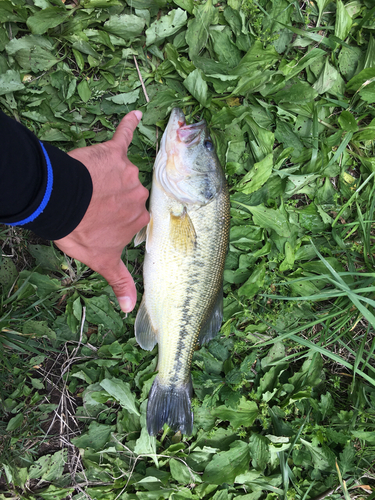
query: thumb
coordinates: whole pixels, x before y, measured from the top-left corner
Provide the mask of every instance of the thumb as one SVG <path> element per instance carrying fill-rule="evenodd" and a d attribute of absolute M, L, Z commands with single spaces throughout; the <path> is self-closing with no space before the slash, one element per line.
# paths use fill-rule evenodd
<path fill-rule="evenodd" d="M 107 273 L 102 272 L 103 277 L 107 280 L 109 284 L 113 289 L 122 311 L 127 313 L 132 311 L 136 305 L 137 295 L 135 284 L 131 275 L 122 260 L 120 260 L 117 267 L 111 269 L 110 275 Z"/>

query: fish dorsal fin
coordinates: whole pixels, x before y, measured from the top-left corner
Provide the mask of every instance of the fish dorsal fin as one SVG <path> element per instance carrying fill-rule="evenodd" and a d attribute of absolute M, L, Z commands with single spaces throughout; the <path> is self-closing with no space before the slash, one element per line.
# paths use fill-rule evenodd
<path fill-rule="evenodd" d="M 195 247 L 196 243 L 196 234 L 194 226 L 186 209 L 185 206 L 181 214 L 177 215 L 170 213 L 170 229 L 169 233 L 170 239 L 175 249 L 183 253 L 189 253 Z"/>
<path fill-rule="evenodd" d="M 211 314 L 207 318 L 202 326 L 198 339 L 199 344 L 207 343 L 215 337 L 219 331 L 222 323 L 223 317 L 223 289 L 222 286 L 218 294 L 214 305 Z"/>
<path fill-rule="evenodd" d="M 146 226 L 139 231 L 136 235 L 134 239 L 134 246 L 138 246 L 140 244 L 145 241 L 146 243 L 146 250 L 148 253 L 151 247 L 152 239 L 153 218 L 151 213 L 150 215 L 150 220 L 147 226 Z"/>
<path fill-rule="evenodd" d="M 135 336 L 138 343 L 142 349 L 150 351 L 153 349 L 157 342 L 157 333 L 152 326 L 150 318 L 144 300 L 142 300 L 141 304 L 138 311 L 135 322 Z"/>

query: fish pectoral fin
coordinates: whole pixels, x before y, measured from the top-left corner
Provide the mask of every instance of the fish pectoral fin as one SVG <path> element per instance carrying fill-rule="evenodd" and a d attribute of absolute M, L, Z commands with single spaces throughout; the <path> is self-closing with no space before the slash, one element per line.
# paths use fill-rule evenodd
<path fill-rule="evenodd" d="M 146 243 L 146 251 L 149 252 L 152 240 L 152 235 L 153 221 L 152 214 L 150 214 L 150 220 L 147 226 L 143 227 L 136 235 L 134 239 L 134 246 L 138 246 L 140 244 L 145 241 Z"/>
<path fill-rule="evenodd" d="M 151 351 L 157 343 L 157 331 L 153 328 L 146 306 L 143 298 L 136 317 L 135 324 L 135 336 L 137 341 L 141 348 Z"/>
<path fill-rule="evenodd" d="M 169 232 L 170 240 L 175 248 L 177 250 L 184 253 L 188 253 L 190 251 L 195 247 L 196 243 L 196 234 L 194 226 L 191 220 L 185 206 L 181 214 L 177 215 L 170 213 L 170 230 Z"/>
<path fill-rule="evenodd" d="M 223 288 L 221 287 L 217 297 L 211 313 L 207 318 L 202 326 L 198 339 L 199 344 L 207 343 L 215 337 L 220 330 L 223 318 Z"/>

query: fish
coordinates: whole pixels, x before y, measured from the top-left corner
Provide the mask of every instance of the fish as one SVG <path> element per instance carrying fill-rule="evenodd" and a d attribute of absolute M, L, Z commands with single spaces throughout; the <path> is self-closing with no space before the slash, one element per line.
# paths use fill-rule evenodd
<path fill-rule="evenodd" d="M 217 156 L 214 145 L 204 120 L 187 125 L 183 111 L 174 107 L 164 132 L 154 166 L 149 209 L 151 222 L 135 237 L 135 245 L 147 241 L 143 269 L 144 293 L 135 321 L 135 337 L 141 348 L 151 351 L 158 342 L 158 357 L 157 374 L 149 393 L 146 417 L 148 434 L 155 436 L 166 423 L 172 430 L 191 436 L 193 428 L 191 363 L 196 345 L 206 343 L 216 336 L 220 329 L 223 317 L 223 274 L 229 239 L 230 205 L 226 178 Z"/>

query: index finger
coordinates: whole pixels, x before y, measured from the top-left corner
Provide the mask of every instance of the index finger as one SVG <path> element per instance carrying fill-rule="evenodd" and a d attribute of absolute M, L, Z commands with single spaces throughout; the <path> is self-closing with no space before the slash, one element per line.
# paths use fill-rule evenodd
<path fill-rule="evenodd" d="M 134 132 L 142 117 L 142 111 L 136 110 L 127 114 L 121 121 L 117 127 L 112 140 L 120 143 L 122 147 L 128 148 L 132 140 Z"/>

